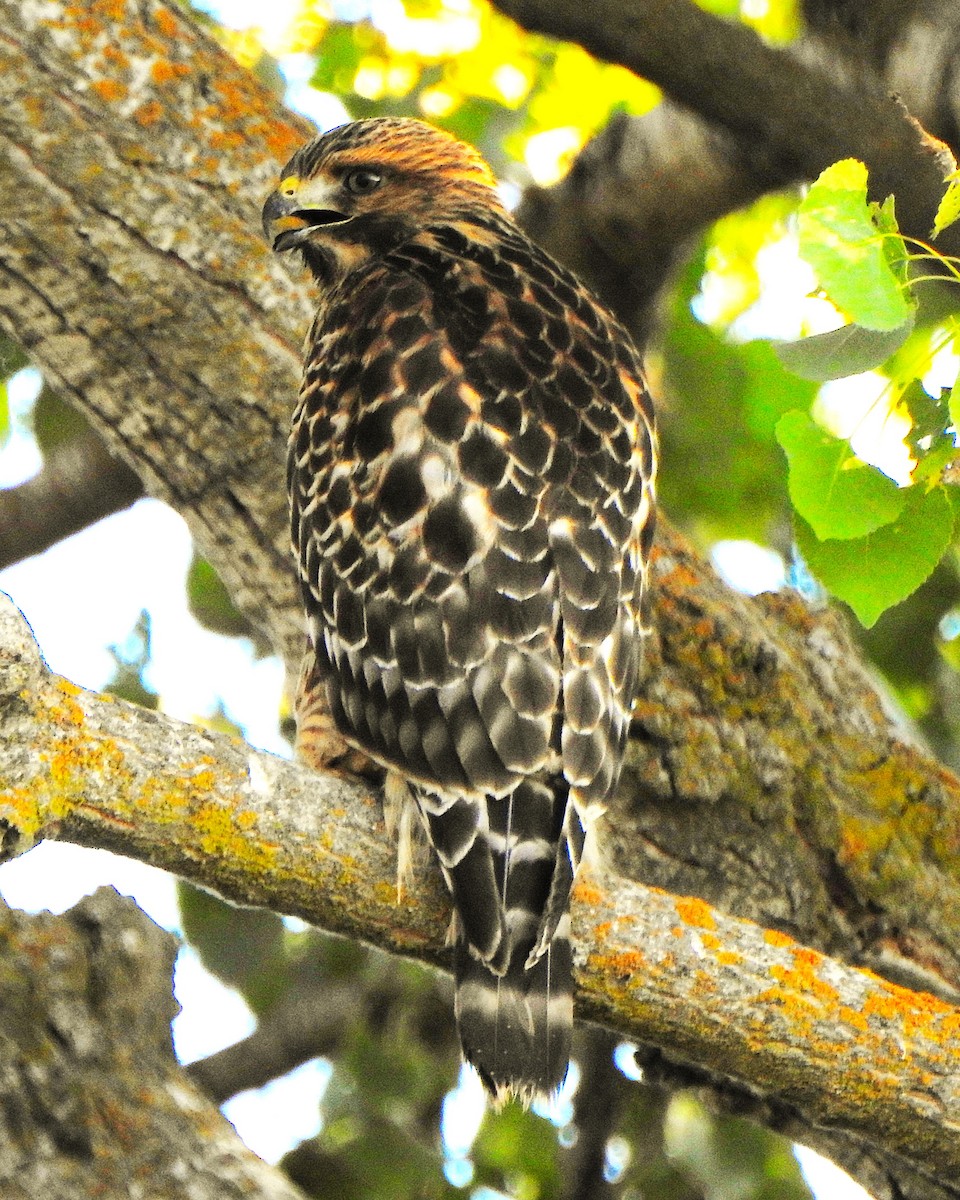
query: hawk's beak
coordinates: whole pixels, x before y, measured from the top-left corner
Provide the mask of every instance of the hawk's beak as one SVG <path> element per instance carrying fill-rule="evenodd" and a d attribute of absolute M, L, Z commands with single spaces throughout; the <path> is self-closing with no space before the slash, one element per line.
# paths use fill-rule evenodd
<path fill-rule="evenodd" d="M 281 252 L 295 248 L 302 241 L 309 230 L 319 226 L 344 223 L 350 219 L 349 215 L 334 209 L 315 207 L 302 207 L 302 197 L 275 191 L 268 197 L 263 210 L 263 227 L 266 238 L 275 252 Z"/>

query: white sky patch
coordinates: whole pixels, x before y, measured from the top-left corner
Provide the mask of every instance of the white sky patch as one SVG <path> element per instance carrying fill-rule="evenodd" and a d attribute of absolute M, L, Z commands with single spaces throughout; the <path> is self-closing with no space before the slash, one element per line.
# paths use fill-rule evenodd
<path fill-rule="evenodd" d="M 527 140 L 524 152 L 525 163 L 534 181 L 539 185 L 545 187 L 553 185 L 563 177 L 567 170 L 572 156 L 579 150 L 583 140 L 582 132 L 573 126 L 555 128 L 534 135 Z"/>
<path fill-rule="evenodd" d="M 167 873 L 143 863 L 121 857 L 106 850 L 82 847 L 46 840 L 27 853 L 0 866 L 0 894 L 8 905 L 29 912 L 48 910 L 59 915 L 104 884 L 112 884 L 121 894 L 132 896 L 141 908 L 161 926 L 173 932 L 179 932 L 180 924 L 174 878 Z"/>
<path fill-rule="evenodd" d="M 914 462 L 903 440 L 911 428 L 908 417 L 891 409 L 892 390 L 888 379 L 876 372 L 868 372 L 824 384 L 814 406 L 814 414 L 835 436 L 848 438 L 855 453 L 866 462 L 871 463 L 901 485 L 909 484 Z"/>
<path fill-rule="evenodd" d="M 320 1058 L 309 1061 L 280 1079 L 271 1082 L 260 1089 L 242 1092 L 225 1103 L 222 1110 L 246 1145 L 267 1162 L 274 1163 L 303 1140 L 316 1136 L 322 1128 L 320 1105 L 332 1074 L 331 1065 Z"/>
<path fill-rule="evenodd" d="M 172 1022 L 174 1046 L 179 1061 L 187 1064 L 221 1050 L 250 1035 L 257 1024 L 253 1014 L 240 993 L 224 984 L 206 971 L 196 951 L 185 945 L 178 954 L 174 974 L 176 995 L 184 1010 Z M 212 1013 L 216 1014 L 215 1020 L 210 1018 Z"/>
<path fill-rule="evenodd" d="M 476 14 L 468 11 L 457 14 L 456 6 L 446 5 L 448 14 L 440 19 L 409 17 L 401 0 L 372 0 L 369 7 L 372 24 L 385 34 L 392 49 L 399 53 L 411 53 L 423 58 L 439 58 L 468 52 L 476 47 L 481 37 L 480 21 Z"/>
<path fill-rule="evenodd" d="M 446 1094 L 442 1104 L 441 1133 L 445 1150 L 450 1156 L 459 1157 L 468 1154 L 479 1131 L 487 1106 L 487 1096 L 477 1072 L 462 1063 L 456 1087 Z"/>
<path fill-rule="evenodd" d="M 960 355 L 955 347 L 960 337 L 959 331 L 957 337 L 934 354 L 929 367 L 921 381 L 926 391 L 933 396 L 937 396 L 941 390 L 954 387 L 958 381 L 958 373 L 960 373 Z"/>
<path fill-rule="evenodd" d="M 728 539 L 717 542 L 711 550 L 711 562 L 726 583 L 747 595 L 756 595 L 762 592 L 776 591 L 784 586 L 786 578 L 786 568 L 783 560 L 779 554 L 752 541 L 743 539 Z"/>
<path fill-rule="evenodd" d="M 870 1194 L 838 1167 L 813 1150 L 801 1145 L 795 1145 L 794 1152 L 804 1178 L 814 1195 L 820 1200 L 871 1200 Z"/>
<path fill-rule="evenodd" d="M 314 57 L 306 54 L 290 54 L 280 59 L 280 69 L 287 83 L 286 103 L 313 120 L 319 131 L 324 132 L 350 120 L 350 114 L 341 100 L 331 93 L 320 91 L 309 85 L 315 66 Z"/>
<path fill-rule="evenodd" d="M 300 0 L 269 0 L 269 4 L 261 0 L 197 0 L 197 7 L 213 15 L 220 24 L 232 29 L 241 30 L 256 28 L 264 31 L 266 41 L 288 29 L 302 5 Z"/>
<path fill-rule="evenodd" d="M 614 1051 L 614 1062 L 624 1076 L 632 1081 L 639 1081 L 643 1079 L 643 1072 L 636 1060 L 637 1045 L 629 1042 L 619 1042 Z"/>

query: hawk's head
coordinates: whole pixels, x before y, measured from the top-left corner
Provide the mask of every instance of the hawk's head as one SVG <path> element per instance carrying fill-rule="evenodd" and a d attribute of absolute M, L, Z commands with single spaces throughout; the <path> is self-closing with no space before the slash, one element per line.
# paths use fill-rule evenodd
<path fill-rule="evenodd" d="M 447 134 L 414 119 L 379 118 L 348 123 L 317 138 L 297 152 L 283 170 L 280 185 L 267 199 L 263 212 L 264 233 L 276 252 L 299 249 L 316 274 L 327 278 L 335 264 L 357 263 L 371 252 L 388 250 L 423 226 L 501 208 L 492 171 L 477 151 Z"/>

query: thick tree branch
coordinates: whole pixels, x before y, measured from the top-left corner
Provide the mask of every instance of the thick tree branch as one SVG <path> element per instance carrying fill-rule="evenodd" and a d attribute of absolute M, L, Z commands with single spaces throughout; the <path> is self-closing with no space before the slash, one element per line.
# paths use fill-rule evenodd
<path fill-rule="evenodd" d="M 273 97 L 174 8 L 158 2 L 97 0 L 85 5 L 0 0 L 0 242 L 0 325 L 30 353 L 63 398 L 79 406 L 152 491 L 178 508 L 242 606 L 293 659 L 303 647 L 288 556 L 282 467 L 290 402 L 298 372 L 298 344 L 309 318 L 309 298 L 268 252 L 259 230 L 258 208 L 283 159 L 311 133 L 308 124 L 281 112 Z"/>
<path fill-rule="evenodd" d="M 43 836 L 110 847 L 215 889 L 232 900 L 301 916 L 322 928 L 434 963 L 443 963 L 448 904 L 438 871 L 429 868 L 398 903 L 394 860 L 375 799 L 358 785 L 333 776 L 321 776 L 220 735 L 75 688 L 47 671 L 23 619 L 8 601 L 0 611 L 0 820 L 6 857 Z M 800 945 L 787 936 L 722 914 L 698 899 L 686 899 L 610 876 L 589 879 L 577 887 L 573 911 L 579 1012 L 638 1040 L 651 1043 L 797 1115 L 800 1126 L 827 1126 L 835 1133 L 873 1146 L 950 1195 L 959 1195 L 960 1145 L 955 1135 L 960 1124 L 960 1010 L 928 995 L 908 991 Z"/>
<path fill-rule="evenodd" d="M 176 944 L 131 902 L 103 888 L 62 917 L 25 915 L 0 905 L 0 935 L 4 948 L 0 987 L 0 1068 L 4 1082 L 0 1103 L 0 1193 L 8 1200 L 79 1200 L 83 1197 L 133 1196 L 138 1181 L 147 1187 L 144 1194 L 172 1197 L 189 1194 L 192 1200 L 300 1200 L 303 1195 L 277 1169 L 267 1166 L 244 1146 L 230 1125 L 175 1064 L 169 1025 L 176 1010 L 169 982 Z"/>
<path fill-rule="evenodd" d="M 943 189 L 943 168 L 924 146 L 905 112 L 868 71 L 855 78 L 844 78 L 762 42 L 750 29 L 736 22 L 719 19 L 688 0 L 599 0 L 587 7 L 572 0 L 495 0 L 497 7 L 527 28 L 579 43 L 598 57 L 623 65 L 664 88 L 669 96 L 736 137 L 745 155 L 750 154 L 752 173 L 772 186 L 814 177 L 831 162 L 850 156 L 864 159 L 871 172 L 872 185 L 878 199 L 895 192 L 899 219 L 906 232 L 926 238 Z"/>

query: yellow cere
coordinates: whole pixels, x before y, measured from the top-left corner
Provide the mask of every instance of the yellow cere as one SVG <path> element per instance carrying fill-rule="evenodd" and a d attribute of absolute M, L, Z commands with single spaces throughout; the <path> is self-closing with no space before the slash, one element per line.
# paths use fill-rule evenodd
<path fill-rule="evenodd" d="M 295 194 L 300 184 L 300 179 L 295 176 L 290 176 L 281 181 L 279 186 L 279 190 L 283 195 L 291 196 Z"/>

